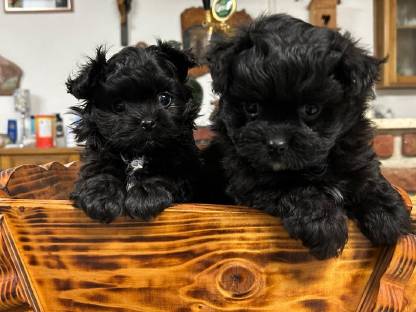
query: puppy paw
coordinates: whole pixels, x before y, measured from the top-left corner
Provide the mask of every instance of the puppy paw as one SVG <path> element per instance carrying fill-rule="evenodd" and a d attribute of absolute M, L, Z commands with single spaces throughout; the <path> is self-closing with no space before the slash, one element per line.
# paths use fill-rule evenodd
<path fill-rule="evenodd" d="M 316 258 L 321 260 L 339 256 L 343 250 L 348 238 L 348 234 L 347 221 L 345 217 L 338 218 L 316 220 L 292 222 L 289 220 L 284 220 L 285 227 L 288 229 L 290 235 L 295 238 L 300 239 L 305 247 L 309 248 L 311 254 Z"/>
<path fill-rule="evenodd" d="M 359 228 L 368 239 L 375 245 L 394 245 L 400 236 L 411 233 L 411 223 L 410 214 L 407 209 L 400 194 L 382 177 L 370 181 L 368 189 L 364 189 L 364 196 L 352 206 L 352 211 L 357 220 Z"/>
<path fill-rule="evenodd" d="M 321 260 L 339 256 L 342 252 L 348 239 L 348 230 L 346 217 L 338 220 L 323 220 L 310 223 L 304 225 L 303 234 L 300 238 L 304 246 L 310 248 L 310 253 L 318 259 Z"/>
<path fill-rule="evenodd" d="M 394 245 L 401 235 L 405 235 L 411 232 L 411 224 L 409 214 L 402 202 L 398 202 L 394 207 L 387 207 L 380 203 L 377 209 L 372 209 L 361 216 L 358 220 L 358 226 L 365 236 L 375 245 Z"/>
<path fill-rule="evenodd" d="M 347 219 L 342 206 L 342 202 L 339 198 L 335 198 L 331 193 L 323 193 L 312 191 L 302 193 L 302 197 L 296 197 L 291 208 L 291 214 L 283 216 L 283 224 L 288 231 L 291 237 L 296 238 L 301 240 L 304 246 L 310 249 L 310 253 L 318 259 L 326 259 L 340 255 L 348 239 L 348 232 Z"/>
<path fill-rule="evenodd" d="M 101 222 L 109 223 L 110 222 L 122 213 L 124 205 L 124 193 L 118 183 L 110 183 L 104 180 L 95 179 L 93 180 L 87 181 L 78 187 L 78 191 L 71 195 L 76 206 L 84 210 L 84 211 L 90 218 L 98 220 Z"/>
<path fill-rule="evenodd" d="M 125 202 L 126 213 L 133 218 L 137 218 L 145 220 L 148 220 L 156 216 L 160 213 L 166 208 L 172 205 L 173 201 L 173 195 L 167 189 L 160 185 L 154 184 L 148 184 L 144 183 L 146 184 L 135 185 L 128 191 L 127 196 Z"/>

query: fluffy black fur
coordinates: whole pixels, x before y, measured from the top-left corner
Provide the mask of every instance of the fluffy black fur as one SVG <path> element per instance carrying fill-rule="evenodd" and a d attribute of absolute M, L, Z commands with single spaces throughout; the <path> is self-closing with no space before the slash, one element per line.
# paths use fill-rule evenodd
<path fill-rule="evenodd" d="M 409 215 L 400 196 L 380 173 L 379 163 L 371 146 L 373 127 L 365 115 L 368 100 L 374 96 L 372 89 L 378 75 L 380 65 L 385 61 L 374 58 L 358 47 L 348 33 L 343 35 L 332 30 L 316 27 L 286 15 L 262 16 L 232 37 L 223 39 L 213 43 L 208 56 L 215 91 L 220 95 L 220 107 L 214 119 L 217 137 L 209 150 L 208 163 L 212 164 L 213 157 L 219 159 L 218 164 L 222 164 L 227 182 L 226 190 L 236 203 L 258 208 L 280 217 L 291 236 L 301 240 L 317 258 L 323 259 L 339 255 L 347 240 L 347 216 L 355 218 L 362 232 L 375 244 L 394 244 L 400 235 L 410 232 Z"/>
<path fill-rule="evenodd" d="M 191 90 L 186 84 L 188 69 L 194 65 L 193 56 L 159 41 L 158 44 L 144 49 L 132 47 L 125 48 L 107 60 L 105 51 L 100 47 L 97 51 L 96 56 L 83 66 L 77 77 L 67 81 L 67 90 L 77 98 L 83 100 L 83 104 L 71 108 L 81 118 L 73 128 L 78 142 L 85 142 L 85 153 L 82 167 L 72 197 L 76 206 L 82 209 L 92 218 L 107 222 L 122 214 L 145 219 L 151 218 L 173 203 L 189 201 L 193 196 L 193 186 L 195 178 L 200 169 L 199 157 L 193 137 L 194 121 L 200 109 L 199 104 L 191 100 Z M 135 159 L 141 159 L 144 168 L 133 171 L 129 163 Z"/>

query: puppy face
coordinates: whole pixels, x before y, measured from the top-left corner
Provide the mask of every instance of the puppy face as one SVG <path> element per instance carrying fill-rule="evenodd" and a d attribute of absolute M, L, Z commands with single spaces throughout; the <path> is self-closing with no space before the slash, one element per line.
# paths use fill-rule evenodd
<path fill-rule="evenodd" d="M 172 144 L 185 132 L 193 128 L 193 122 L 200 108 L 191 99 L 191 92 L 185 84 L 188 69 L 193 65 L 192 57 L 163 43 L 144 49 L 129 47 L 122 50 L 107 61 L 103 51 L 98 49 L 96 58 L 86 65 L 75 79 L 70 79 L 67 84 L 69 92 L 78 98 L 85 100 L 85 104 L 81 107 L 72 108 L 82 117 L 75 130 L 79 140 L 88 138 L 96 144 L 101 144 L 121 152 L 138 153 L 151 149 Z"/>
<path fill-rule="evenodd" d="M 285 15 L 274 15 L 256 20 L 250 27 L 242 30 L 234 37 L 214 43 L 209 53 L 209 58 L 214 90 L 221 95 L 221 103 L 216 118 L 216 126 L 219 132 L 229 138 L 238 154 L 255 168 L 266 171 L 299 170 L 306 168 L 325 165 L 328 155 L 343 135 L 363 117 L 367 99 L 372 95 L 371 88 L 377 76 L 380 61 L 366 55 L 364 51 L 356 47 L 348 35 L 343 36 L 330 30 L 315 27 Z"/>

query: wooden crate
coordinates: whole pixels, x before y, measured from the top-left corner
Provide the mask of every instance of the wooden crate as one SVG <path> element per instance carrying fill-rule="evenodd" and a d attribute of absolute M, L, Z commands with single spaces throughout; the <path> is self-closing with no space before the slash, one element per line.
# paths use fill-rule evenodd
<path fill-rule="evenodd" d="M 51 164 L 43 167 L 26 166 L 4 172 L 0 178 L 3 195 L 0 201 L 0 311 L 199 311 L 416 311 L 416 274 L 414 270 L 416 263 L 416 237 L 412 235 L 405 236 L 393 247 L 373 247 L 351 220 L 349 224 L 349 240 L 341 257 L 320 262 L 312 257 L 299 241 L 290 238 L 279 220 L 260 211 L 244 207 L 197 204 L 174 205 L 149 223 L 122 217 L 112 224 L 101 224 L 86 217 L 82 211 L 73 207 L 70 201 L 46 199 L 62 197 L 70 191 L 71 185 L 61 183 L 76 178 L 77 167 Z M 50 192 L 42 192 L 51 176 L 55 176 L 58 196 L 54 197 L 53 184 Z M 402 193 L 410 210 L 412 206 L 409 198 Z"/>

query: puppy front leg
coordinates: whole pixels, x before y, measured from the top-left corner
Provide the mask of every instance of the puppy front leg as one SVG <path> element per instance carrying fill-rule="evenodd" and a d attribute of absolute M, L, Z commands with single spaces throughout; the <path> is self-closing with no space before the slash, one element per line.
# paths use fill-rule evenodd
<path fill-rule="evenodd" d="M 176 183 L 170 179 L 163 177 L 152 177 L 137 181 L 127 192 L 125 203 L 126 211 L 127 214 L 134 218 L 139 218 L 144 220 L 148 220 L 162 212 L 166 208 L 172 205 L 175 200 L 175 191 L 177 187 Z"/>
<path fill-rule="evenodd" d="M 313 255 L 319 259 L 326 259 L 339 255 L 345 246 L 348 236 L 347 218 L 343 208 L 343 204 L 342 197 L 337 189 L 333 188 L 327 188 L 319 189 L 315 187 L 308 187 L 291 191 L 281 197 L 279 205 L 280 212 L 284 226 L 292 237 L 301 240 L 304 246 L 308 247 Z"/>
<path fill-rule="evenodd" d="M 404 235 L 411 232 L 411 223 L 409 214 L 400 195 L 381 174 L 376 177 L 372 178 L 365 182 L 363 187 L 357 192 L 355 200 L 352 201 L 352 209 L 357 220 L 359 228 L 369 239 L 374 245 L 390 245 L 395 244 L 400 235 Z"/>
<path fill-rule="evenodd" d="M 123 188 L 122 189 L 123 183 L 117 178 L 110 174 L 99 174 L 89 177 L 82 177 L 76 182 L 75 189 L 71 196 L 74 201 L 75 206 L 83 209 L 88 216 L 99 221 L 109 223 L 123 212 L 125 194 Z"/>

